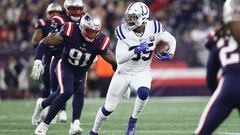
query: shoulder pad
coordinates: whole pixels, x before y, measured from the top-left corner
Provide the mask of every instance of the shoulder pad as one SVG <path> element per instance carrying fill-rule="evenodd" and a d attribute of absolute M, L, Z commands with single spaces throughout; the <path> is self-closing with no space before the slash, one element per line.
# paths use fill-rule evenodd
<path fill-rule="evenodd" d="M 104 50 L 109 46 L 110 42 L 110 38 L 106 35 L 103 34 L 103 37 L 105 38 L 102 39 L 100 44 L 101 44 L 99 48 L 100 50 Z"/>
<path fill-rule="evenodd" d="M 66 21 L 63 17 L 59 16 L 54 16 L 52 20 L 60 24 L 61 25 L 65 24 L 66 22 Z"/>
<path fill-rule="evenodd" d="M 127 39 L 126 38 L 124 34 L 122 28 L 123 30 L 122 25 L 120 25 L 116 27 L 115 32 L 116 37 L 121 40 L 123 39 Z"/>
<path fill-rule="evenodd" d="M 164 32 L 164 30 L 160 22 L 156 20 L 153 21 L 154 25 L 154 33 L 159 33 Z"/>

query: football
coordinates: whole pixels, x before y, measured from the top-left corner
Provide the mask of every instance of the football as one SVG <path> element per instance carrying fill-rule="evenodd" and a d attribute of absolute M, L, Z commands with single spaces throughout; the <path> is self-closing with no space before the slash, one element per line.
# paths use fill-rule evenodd
<path fill-rule="evenodd" d="M 169 44 L 163 41 L 159 41 L 156 45 L 155 50 L 155 52 L 157 52 L 161 54 L 164 52 L 165 52 L 169 51 L 170 47 Z"/>

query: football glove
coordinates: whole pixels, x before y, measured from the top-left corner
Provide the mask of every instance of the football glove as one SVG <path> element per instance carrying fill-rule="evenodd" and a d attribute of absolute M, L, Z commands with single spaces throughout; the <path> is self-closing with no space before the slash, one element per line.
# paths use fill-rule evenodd
<path fill-rule="evenodd" d="M 31 75 L 32 79 L 37 80 L 41 77 L 39 76 L 42 75 L 44 71 L 44 67 L 42 63 L 42 61 L 37 59 L 37 60 L 34 61 L 34 65 L 33 66 Z"/>
<path fill-rule="evenodd" d="M 139 43 L 141 44 L 135 48 L 134 51 L 135 54 L 139 54 L 143 51 L 148 49 L 149 47 L 147 43 L 148 42 L 141 42 L 143 43 Z"/>
<path fill-rule="evenodd" d="M 156 58 L 163 61 L 167 61 L 172 59 L 173 55 L 172 53 L 167 52 L 163 52 L 163 54 L 158 53 L 160 52 L 155 52 L 155 54 Z"/>

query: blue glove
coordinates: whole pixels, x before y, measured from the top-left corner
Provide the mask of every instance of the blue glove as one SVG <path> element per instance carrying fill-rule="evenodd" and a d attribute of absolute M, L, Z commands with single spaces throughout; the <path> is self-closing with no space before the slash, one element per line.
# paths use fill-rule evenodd
<path fill-rule="evenodd" d="M 143 43 L 139 43 L 141 44 L 135 48 L 134 51 L 135 54 L 139 54 L 143 51 L 148 49 L 149 47 L 147 43 L 148 42 L 141 42 Z"/>
<path fill-rule="evenodd" d="M 173 55 L 172 53 L 165 52 L 164 51 L 162 55 L 159 53 L 155 52 L 155 54 L 156 58 L 163 61 L 167 61 L 172 59 Z"/>

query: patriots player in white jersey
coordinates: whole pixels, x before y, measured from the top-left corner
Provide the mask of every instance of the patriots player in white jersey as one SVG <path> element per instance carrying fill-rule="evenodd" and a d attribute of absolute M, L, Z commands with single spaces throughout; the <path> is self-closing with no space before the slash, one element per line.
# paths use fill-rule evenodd
<path fill-rule="evenodd" d="M 126 135 L 134 135 L 137 121 L 139 114 L 143 109 L 148 100 L 151 83 L 152 78 L 150 65 L 152 60 L 152 54 L 154 50 L 156 45 L 159 41 L 163 41 L 170 46 L 169 50 L 162 53 L 155 53 L 158 59 L 163 60 L 171 60 L 174 54 L 176 47 L 176 41 L 174 37 L 168 32 L 163 30 L 162 26 L 160 22 L 155 20 L 150 22 L 149 17 L 149 9 L 144 3 L 140 2 L 136 2 L 129 5 L 126 11 L 125 23 L 122 24 L 117 27 L 115 32 L 118 39 L 116 50 L 116 56 L 118 67 L 113 77 L 109 87 L 106 99 L 104 106 L 100 108 L 96 116 L 93 128 L 88 135 L 98 135 L 99 130 L 103 123 L 116 108 L 125 93 L 129 87 L 137 92 L 137 95 L 135 103 L 133 112 L 129 120 L 128 125 L 126 132 Z"/>

